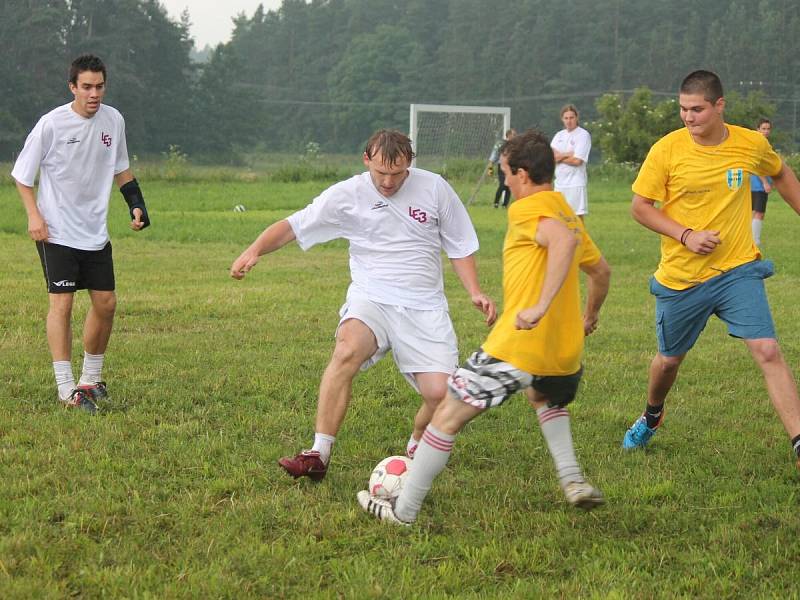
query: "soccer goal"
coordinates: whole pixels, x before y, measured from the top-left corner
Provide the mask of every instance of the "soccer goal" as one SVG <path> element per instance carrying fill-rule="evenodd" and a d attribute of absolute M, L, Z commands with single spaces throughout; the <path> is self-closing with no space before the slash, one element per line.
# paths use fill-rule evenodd
<path fill-rule="evenodd" d="M 462 173 L 472 161 L 475 165 L 476 174 L 479 170 L 484 170 L 494 145 L 499 140 L 503 139 L 504 132 L 510 128 L 510 108 L 504 107 L 410 104 L 410 135 L 416 156 L 414 166 L 441 173 L 456 168 Z"/>

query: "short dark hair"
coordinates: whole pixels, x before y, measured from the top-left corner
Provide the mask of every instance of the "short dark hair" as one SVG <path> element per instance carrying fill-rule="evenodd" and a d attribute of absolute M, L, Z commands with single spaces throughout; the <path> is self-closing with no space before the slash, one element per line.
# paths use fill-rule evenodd
<path fill-rule="evenodd" d="M 723 97 L 723 89 L 721 81 L 718 75 L 713 72 L 704 70 L 696 70 L 685 77 L 681 84 L 679 93 L 686 94 L 702 94 L 707 101 L 713 104 Z"/>
<path fill-rule="evenodd" d="M 90 54 L 82 54 L 72 61 L 69 71 L 69 82 L 76 86 L 79 73 L 87 71 L 102 72 L 104 82 L 107 76 L 106 67 L 102 60 L 97 56 Z"/>
<path fill-rule="evenodd" d="M 368 140 L 365 149 L 366 157 L 371 160 L 374 156 L 380 152 L 385 165 L 394 165 L 398 163 L 401 158 L 410 163 L 415 156 L 412 147 L 412 143 L 410 138 L 401 132 L 396 130 L 382 129 L 375 132 Z"/>
<path fill-rule="evenodd" d="M 756 126 L 758 129 L 761 125 L 766 124 L 772 125 L 772 123 L 770 119 L 765 117 L 762 117 L 758 119 Z"/>
<path fill-rule="evenodd" d="M 539 185 L 552 182 L 555 169 L 555 158 L 548 137 L 539 130 L 530 129 L 504 143 L 500 151 L 501 156 L 505 156 L 512 174 L 516 174 L 519 169 L 524 169 L 527 173 L 532 182 Z"/>

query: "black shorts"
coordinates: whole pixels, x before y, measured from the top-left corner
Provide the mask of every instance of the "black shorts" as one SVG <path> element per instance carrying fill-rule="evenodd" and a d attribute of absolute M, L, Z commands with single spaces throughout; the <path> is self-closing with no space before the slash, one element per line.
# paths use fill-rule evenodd
<path fill-rule="evenodd" d="M 85 289 L 101 291 L 113 291 L 115 287 L 111 241 L 104 248 L 98 251 L 79 250 L 66 246 L 44 242 L 35 242 L 37 247 L 49 293 L 72 293 L 80 289 Z"/>
<path fill-rule="evenodd" d="M 767 204 L 768 194 L 762 191 L 751 191 L 752 211 L 758 212 L 765 213 Z"/>

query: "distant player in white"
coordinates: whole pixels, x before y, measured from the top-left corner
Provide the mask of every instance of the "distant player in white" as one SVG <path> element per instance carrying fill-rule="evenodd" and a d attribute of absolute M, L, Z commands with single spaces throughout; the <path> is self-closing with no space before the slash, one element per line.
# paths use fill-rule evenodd
<path fill-rule="evenodd" d="M 132 229 L 138 231 L 150 224 L 141 191 L 129 168 L 124 121 L 117 109 L 101 104 L 105 93 L 106 69 L 100 58 L 83 54 L 71 63 L 68 86 L 75 99 L 45 114 L 30 133 L 12 171 L 18 191 L 27 212 L 29 236 L 36 242 L 49 292 L 49 311 L 47 317 L 47 335 L 60 400 L 68 406 L 95 413 L 95 399 L 107 396 L 106 384 L 101 380 L 104 356 L 111 333 L 116 303 L 112 250 L 107 229 L 109 194 L 113 181 L 118 185 L 130 209 Z M 71 319 L 74 295 L 77 289 L 88 289 L 91 303 L 83 329 L 84 358 L 82 375 L 76 386 L 71 365 Z M 37 173 L 39 177 L 38 193 L 33 192 Z"/>
<path fill-rule="evenodd" d="M 554 189 L 564 195 L 568 203 L 582 220 L 588 212 L 587 175 L 586 165 L 591 149 L 591 137 L 588 131 L 578 125 L 579 116 L 576 108 L 572 103 L 561 108 L 560 116 L 564 129 L 555 134 L 551 142 L 556 161 L 555 181 Z"/>
<path fill-rule="evenodd" d="M 494 302 L 480 291 L 474 255 L 478 248 L 478 239 L 465 208 L 449 184 L 434 173 L 410 167 L 413 155 L 410 139 L 399 131 L 379 130 L 369 139 L 362 159 L 368 171 L 331 186 L 304 209 L 270 226 L 233 263 L 230 276 L 241 280 L 261 258 L 296 239 L 302 250 L 339 237 L 349 241 L 351 281 L 336 333 L 335 348 L 320 385 L 313 448 L 278 462 L 293 477 L 307 476 L 319 482 L 326 474 L 333 444 L 349 405 L 353 380 L 359 370 L 367 369 L 390 350 L 400 371 L 423 398 L 406 451 L 411 456 L 434 411 L 446 393 L 447 378 L 458 364 L 457 344 L 444 293 L 441 251 L 445 252 L 474 305 L 485 314 L 487 324 L 492 324 L 497 316 Z"/>

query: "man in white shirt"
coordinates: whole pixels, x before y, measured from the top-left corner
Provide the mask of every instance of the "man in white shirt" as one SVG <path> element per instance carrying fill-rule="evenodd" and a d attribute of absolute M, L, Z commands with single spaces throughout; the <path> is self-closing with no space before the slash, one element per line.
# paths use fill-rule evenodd
<path fill-rule="evenodd" d="M 241 280 L 255 265 L 262 255 L 275 251 L 294 240 L 305 250 L 318 243 L 340 238 L 349 240 L 351 281 L 337 330 L 335 348 L 320 385 L 313 447 L 294 456 L 281 458 L 278 463 L 293 477 L 307 476 L 318 482 L 325 477 L 332 447 L 348 407 L 354 377 L 391 351 L 399 370 L 423 398 L 406 451 L 411 456 L 438 403 L 445 397 L 448 376 L 458 364 L 457 344 L 444 293 L 441 251 L 445 252 L 474 305 L 484 313 L 488 325 L 496 319 L 496 304 L 480 291 L 474 255 L 478 248 L 477 236 L 463 204 L 447 182 L 434 173 L 410 167 L 413 156 L 410 138 L 397 131 L 379 130 L 368 140 L 363 158 L 367 171 L 330 187 L 305 208 L 270 226 L 232 263 L 231 276 Z"/>
<path fill-rule="evenodd" d="M 588 160 L 591 148 L 591 137 L 588 131 L 578 125 L 578 111 L 574 105 L 568 104 L 561 108 L 560 116 L 564 129 L 555 134 L 551 142 L 556 161 L 555 181 L 554 189 L 564 195 L 568 203 L 582 220 L 588 212 L 587 177 L 586 164 Z"/>
<path fill-rule="evenodd" d="M 66 406 L 81 409 L 94 414 L 97 408 L 95 400 L 107 397 L 106 383 L 102 381 L 102 366 L 112 328 L 116 302 L 112 252 L 107 229 L 109 194 L 113 181 L 118 185 L 130 209 L 132 229 L 138 231 L 150 224 L 141 191 L 129 168 L 124 120 L 117 110 L 102 103 L 105 92 L 106 68 L 100 59 L 92 55 L 81 55 L 71 63 L 68 86 L 75 100 L 44 114 L 30 133 L 12 171 L 12 175 L 27 213 L 29 235 L 36 243 L 49 293 L 47 332 L 59 398 Z M 71 318 L 75 290 L 87 289 L 91 300 L 83 331 L 84 357 L 82 376 L 76 386 L 71 365 Z M 37 173 L 39 177 L 38 193 L 33 192 Z"/>

